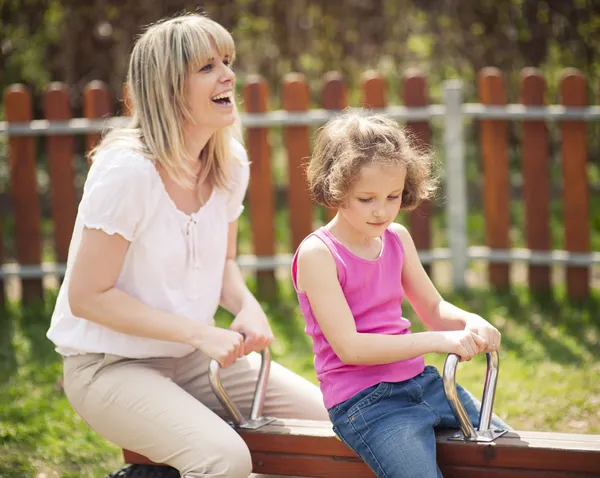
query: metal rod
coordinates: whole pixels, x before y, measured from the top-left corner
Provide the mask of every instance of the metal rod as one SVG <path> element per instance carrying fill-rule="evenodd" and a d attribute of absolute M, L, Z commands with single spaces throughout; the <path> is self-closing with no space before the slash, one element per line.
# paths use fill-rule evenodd
<path fill-rule="evenodd" d="M 456 370 L 459 360 L 459 356 L 455 354 L 449 354 L 446 359 L 443 372 L 443 383 L 446 396 L 453 413 L 457 419 L 461 430 L 465 438 L 474 440 L 477 438 L 477 434 L 458 396 L 456 385 Z"/>
<path fill-rule="evenodd" d="M 209 382 L 212 390 L 223 407 L 226 412 L 231 418 L 235 426 L 240 427 L 246 426 L 249 422 L 244 417 L 237 406 L 231 399 L 222 385 L 220 378 L 220 373 L 221 367 L 218 361 L 212 359 L 209 364 Z M 270 350 L 267 348 L 261 351 L 261 364 L 250 414 L 250 420 L 257 420 L 261 416 L 265 398 L 270 370 L 271 361 Z"/>
<path fill-rule="evenodd" d="M 466 271 L 468 262 L 467 223 L 467 197 L 465 156 L 464 147 L 463 117 L 461 113 L 462 93 L 462 83 L 458 80 L 452 80 L 444 82 L 444 100 L 446 108 L 444 131 L 445 161 L 444 161 L 447 198 L 447 204 L 446 208 L 448 229 L 448 240 L 451 251 L 452 277 L 453 288 L 462 289 L 466 286 Z"/>
<path fill-rule="evenodd" d="M 480 431 L 489 429 L 490 427 L 495 396 L 499 370 L 499 355 L 497 351 L 490 353 L 486 353 L 487 365 L 485 383 L 482 397 L 482 401 L 479 424 L 478 428 Z"/>
<path fill-rule="evenodd" d="M 579 253 L 560 250 L 546 251 L 533 251 L 526 249 L 515 248 L 508 250 L 496 249 L 480 246 L 468 247 L 467 254 L 469 261 L 486 261 L 492 263 L 506 263 L 521 262 L 538 265 L 587 266 L 600 265 L 600 252 Z M 50 275 L 64 276 L 66 269 L 66 265 L 62 263 L 44 263 L 40 265 L 22 265 L 14 263 L 0 265 L 0 279 L 10 277 L 27 278 L 38 278 Z M 271 270 L 280 267 L 290 267 L 293 255 L 289 254 L 280 254 L 273 256 L 239 255 L 236 261 L 241 268 L 253 270 Z M 430 250 L 419 250 L 419 256 L 422 263 L 429 264 L 439 261 L 446 261 L 451 260 L 452 256 L 451 250 L 447 248 L 437 248 Z"/>
<path fill-rule="evenodd" d="M 457 392 L 456 383 L 456 370 L 459 360 L 459 356 L 455 354 L 449 354 L 446 359 L 444 366 L 443 377 L 443 382 L 444 388 L 448 401 L 453 412 L 459 423 L 460 428 L 464 436 L 468 440 L 476 440 L 478 436 L 477 432 L 473 426 Z M 497 351 L 486 353 L 487 363 L 487 369 L 478 426 L 478 432 L 484 432 L 490 429 L 495 394 L 498 377 L 499 365 L 499 355 Z"/>
<path fill-rule="evenodd" d="M 475 103 L 462 104 L 462 115 L 476 119 L 522 120 L 528 120 L 567 121 L 573 120 L 584 121 L 596 121 L 600 119 L 600 106 L 574 107 L 568 107 L 560 105 L 539 106 L 527 106 L 519 104 L 511 104 L 494 106 Z"/>
<path fill-rule="evenodd" d="M 221 367 L 218 361 L 214 360 L 210 360 L 209 369 L 209 382 L 212 390 L 223 407 L 224 409 L 229 415 L 236 426 L 242 426 L 246 424 L 246 420 L 241 413 L 238 408 L 229 396 L 223 387 L 220 378 L 220 371 Z"/>
<path fill-rule="evenodd" d="M 557 105 L 534 107 L 517 104 L 494 106 L 471 103 L 461 103 L 459 113 L 462 117 L 478 119 L 529 120 L 567 121 L 573 120 L 586 121 L 596 121 L 600 119 L 600 106 L 568 107 Z M 0 121 L 0 135 L 19 136 L 43 136 L 100 133 L 111 127 L 122 127 L 128 125 L 129 117 L 123 116 L 115 116 L 110 118 L 100 119 L 74 118 L 69 120 L 58 120 L 54 121 L 39 119 L 26 122 L 12 122 Z M 315 109 L 305 112 L 289 112 L 281 110 L 262 113 L 241 113 L 240 117 L 243 126 L 247 128 L 266 127 L 313 126 L 323 124 L 340 113 L 336 111 L 319 109 Z M 423 107 L 411 108 L 396 106 L 373 110 L 373 112 L 384 114 L 399 121 L 425 121 L 441 117 L 446 114 L 446 105 L 436 104 Z"/>
<path fill-rule="evenodd" d="M 266 348 L 261 351 L 261 366 L 259 372 L 255 393 L 250 414 L 250 420 L 256 420 L 261 416 L 265 398 L 270 370 L 271 360 L 269 348 Z"/>
<path fill-rule="evenodd" d="M 100 133 L 109 128 L 127 126 L 130 118 L 126 116 L 114 116 L 109 118 L 99 119 L 75 118 L 68 120 L 58 120 L 54 121 L 39 119 L 26 122 L 0 122 L 0 135 L 5 134 L 11 136 L 38 136 L 71 135 L 94 133 Z M 320 125 L 340 114 L 337 110 L 313 109 L 305 112 L 290 112 L 283 110 L 272 111 L 263 113 L 240 113 L 240 119 L 244 127 L 249 128 L 265 127 L 314 126 Z M 424 107 L 409 108 L 402 106 L 392 106 L 380 109 L 374 109 L 373 113 L 383 114 L 399 121 L 425 121 L 444 115 L 445 105 L 429 105 Z M 353 111 L 361 108 L 348 108 Z"/>

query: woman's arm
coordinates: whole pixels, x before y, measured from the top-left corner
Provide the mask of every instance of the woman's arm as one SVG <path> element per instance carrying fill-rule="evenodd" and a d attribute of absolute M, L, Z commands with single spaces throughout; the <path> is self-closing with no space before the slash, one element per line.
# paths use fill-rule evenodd
<path fill-rule="evenodd" d="M 110 235 L 101 230 L 84 228 L 81 243 L 71 273 L 68 293 L 70 308 L 74 315 L 126 334 L 168 341 L 186 343 L 200 349 L 226 366 L 241 353 L 242 337 L 238 334 L 233 334 L 229 331 L 201 324 L 188 318 L 162 311 L 151 307 L 114 286 L 122 267 L 129 244 L 127 240 L 118 234 Z"/>
<path fill-rule="evenodd" d="M 316 237 L 311 237 L 302 244 L 298 258 L 297 281 L 298 288 L 306 293 L 317 321 L 326 338 L 341 361 L 346 364 L 361 365 L 372 365 L 389 363 L 422 355 L 431 352 L 447 353 L 454 352 L 467 359 L 476 354 L 478 337 L 474 334 L 463 331 L 442 333 L 438 332 L 427 332 L 403 335 L 393 335 L 362 333 L 357 331 L 354 319 L 338 280 L 335 261 L 326 246 Z"/>
<path fill-rule="evenodd" d="M 262 308 L 247 286 L 236 260 L 237 252 L 237 244 L 238 220 L 229 223 L 228 234 L 227 255 L 224 272 L 220 305 L 236 316 L 231 325 L 231 329 L 244 334 L 246 338 L 244 349 L 246 354 L 252 351 L 260 351 L 269 345 L 274 338 L 266 316 Z"/>

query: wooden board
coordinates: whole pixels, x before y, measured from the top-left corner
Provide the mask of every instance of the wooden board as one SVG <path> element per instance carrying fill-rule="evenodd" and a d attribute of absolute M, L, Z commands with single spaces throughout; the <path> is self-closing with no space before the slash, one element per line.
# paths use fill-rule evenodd
<path fill-rule="evenodd" d="M 539 478 L 543 477 L 558 478 L 577 478 L 600 477 L 600 435 L 585 435 L 539 432 L 511 432 L 489 444 L 469 443 L 448 441 L 448 436 L 454 432 L 447 431 L 437 434 L 438 462 L 445 477 L 484 478 Z M 253 459 L 255 473 L 303 476 L 326 478 L 371 478 L 375 475 L 358 457 L 335 436 L 328 422 L 297 420 L 278 420 L 258 430 L 240 430 L 240 434 L 249 446 Z M 146 459 L 130 452 L 125 452 L 126 461 L 130 463 L 149 463 Z"/>

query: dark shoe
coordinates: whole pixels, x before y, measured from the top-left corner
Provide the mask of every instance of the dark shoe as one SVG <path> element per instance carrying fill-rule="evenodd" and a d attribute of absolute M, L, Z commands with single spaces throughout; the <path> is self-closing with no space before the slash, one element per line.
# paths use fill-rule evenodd
<path fill-rule="evenodd" d="M 180 478 L 179 472 L 174 468 L 167 466 L 139 465 L 130 465 L 106 476 L 106 478 Z"/>

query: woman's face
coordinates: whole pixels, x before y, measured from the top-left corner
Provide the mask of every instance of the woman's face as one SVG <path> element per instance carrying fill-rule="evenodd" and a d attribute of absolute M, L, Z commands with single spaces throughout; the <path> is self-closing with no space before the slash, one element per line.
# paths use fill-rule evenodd
<path fill-rule="evenodd" d="M 234 123 L 235 117 L 234 97 L 235 75 L 231 69 L 229 58 L 220 56 L 217 50 L 213 48 L 212 55 L 206 63 L 200 66 L 197 71 L 191 71 L 186 82 L 186 98 L 194 123 L 191 127 L 214 132 L 221 128 L 226 127 Z"/>

